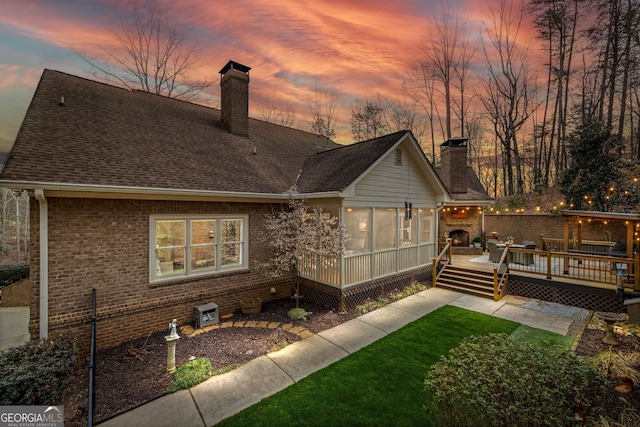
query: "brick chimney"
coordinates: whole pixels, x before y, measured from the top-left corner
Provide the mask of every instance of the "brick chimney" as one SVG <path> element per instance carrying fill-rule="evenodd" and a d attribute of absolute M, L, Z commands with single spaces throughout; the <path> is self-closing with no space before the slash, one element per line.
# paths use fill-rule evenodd
<path fill-rule="evenodd" d="M 467 167 L 467 144 L 468 138 L 452 138 L 440 145 L 441 149 L 441 178 L 448 190 L 452 193 L 466 193 L 468 190 Z"/>
<path fill-rule="evenodd" d="M 233 61 L 229 61 L 220 71 L 221 77 L 221 111 L 222 123 L 232 134 L 244 136 L 248 136 L 249 132 L 248 102 L 249 94 L 249 73 L 250 67 L 248 67 Z"/>

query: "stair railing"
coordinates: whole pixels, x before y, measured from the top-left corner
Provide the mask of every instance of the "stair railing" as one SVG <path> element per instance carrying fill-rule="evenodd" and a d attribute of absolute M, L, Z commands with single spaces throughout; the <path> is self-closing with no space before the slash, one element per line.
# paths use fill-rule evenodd
<path fill-rule="evenodd" d="M 509 244 L 507 244 L 504 251 L 503 251 L 500 259 L 496 266 L 494 266 L 494 300 L 497 301 L 503 297 L 506 286 L 508 282 L 508 272 L 509 248 Z"/>
<path fill-rule="evenodd" d="M 432 287 L 436 288 L 436 283 L 438 278 L 447 265 L 451 265 L 452 255 L 452 239 L 447 237 L 445 246 L 436 258 L 433 258 L 432 267 Z"/>

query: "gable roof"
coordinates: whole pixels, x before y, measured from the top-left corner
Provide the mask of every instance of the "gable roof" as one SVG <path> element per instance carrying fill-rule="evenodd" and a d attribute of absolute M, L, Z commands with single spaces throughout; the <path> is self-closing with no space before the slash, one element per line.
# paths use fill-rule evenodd
<path fill-rule="evenodd" d="M 378 159 L 389 150 L 408 132 L 401 131 L 395 133 L 365 141 L 348 145 L 334 150 L 318 153 L 306 159 L 297 184 L 297 190 L 301 193 L 312 193 L 324 191 L 342 191 L 362 174 Z"/>
<path fill-rule="evenodd" d="M 339 192 L 345 196 L 352 195 L 358 182 L 388 154 L 402 144 L 409 150 L 409 157 L 413 157 L 422 173 L 425 180 L 431 188 L 438 196 L 438 201 L 447 201 L 451 199 L 446 188 L 410 131 L 404 130 L 373 139 L 352 144 L 328 151 L 315 154 L 306 159 L 297 184 L 297 189 L 300 193 Z"/>
<path fill-rule="evenodd" d="M 2 180 L 32 188 L 37 185 L 80 186 L 94 186 L 127 189 L 162 189 L 264 194 L 280 194 L 291 189 L 307 156 L 326 151 L 315 134 L 249 118 L 249 136 L 236 136 L 225 130 L 220 123 L 221 110 L 139 91 L 131 91 L 51 70 L 44 70 L 7 163 L 1 175 Z M 329 141 L 327 147 L 336 149 L 339 145 Z"/>

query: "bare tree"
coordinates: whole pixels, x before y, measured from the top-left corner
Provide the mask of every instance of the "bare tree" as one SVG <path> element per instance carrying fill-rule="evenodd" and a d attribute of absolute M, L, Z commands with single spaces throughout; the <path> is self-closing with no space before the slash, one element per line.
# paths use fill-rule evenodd
<path fill-rule="evenodd" d="M 177 26 L 170 22 L 168 11 L 161 8 L 156 1 L 149 1 L 144 9 L 138 2 L 134 3 L 133 15 L 129 17 L 120 16 L 118 23 L 112 26 L 112 33 L 122 49 L 115 52 L 101 46 L 101 50 L 109 59 L 106 63 L 86 54 L 76 53 L 90 65 L 93 75 L 98 79 L 133 89 L 137 89 L 173 98 L 188 100 L 197 99 L 201 92 L 213 83 L 209 80 L 192 80 L 191 73 L 195 70 L 200 59 L 200 52 L 196 46 L 188 43 L 185 34 L 180 31 Z"/>
<path fill-rule="evenodd" d="M 435 148 L 436 132 L 436 124 L 440 130 L 440 134 L 443 138 L 445 134 L 444 128 L 438 108 L 439 94 L 435 87 L 436 81 L 434 68 L 429 58 L 428 48 L 424 47 L 421 50 L 421 59 L 414 69 L 404 78 L 403 87 L 404 92 L 418 105 L 420 106 L 426 115 L 430 132 L 431 158 L 432 164 L 436 165 L 436 152 Z"/>
<path fill-rule="evenodd" d="M 483 45 L 487 68 L 487 74 L 480 97 L 497 138 L 501 145 L 503 180 L 505 187 L 505 196 L 524 192 L 523 160 L 520 150 L 519 132 L 537 107 L 533 96 L 535 81 L 529 70 L 528 57 L 526 51 L 519 43 L 518 37 L 524 12 L 522 6 L 514 5 L 506 0 L 497 0 L 497 6 L 490 9 L 490 19 L 486 26 L 486 40 Z"/>
<path fill-rule="evenodd" d="M 421 142 L 426 131 L 426 124 L 425 117 L 419 113 L 416 102 L 412 102 L 406 99 L 378 96 L 378 104 L 384 109 L 384 119 L 389 132 L 395 132 L 403 130 L 411 130 L 416 139 Z"/>
<path fill-rule="evenodd" d="M 363 141 L 377 137 L 387 133 L 388 129 L 384 118 L 385 114 L 384 108 L 377 101 L 361 100 L 355 103 L 351 112 L 351 122 L 352 134 L 355 142 Z"/>
<path fill-rule="evenodd" d="M 267 122 L 289 127 L 297 127 L 298 121 L 295 111 L 291 105 L 287 105 L 281 108 L 273 102 L 260 108 L 260 112 L 263 120 Z"/>
<path fill-rule="evenodd" d="M 435 77 L 439 80 L 443 87 L 445 107 L 445 119 L 446 133 L 445 137 L 448 139 L 452 137 L 451 124 L 452 99 L 451 90 L 456 58 L 457 44 L 461 37 L 461 20 L 455 15 L 451 11 L 448 7 L 443 4 L 440 15 L 430 23 L 436 34 L 431 34 L 430 45 L 432 52 L 431 59 L 435 73 Z"/>
<path fill-rule="evenodd" d="M 15 260 L 16 263 L 22 263 L 27 262 L 28 258 L 29 208 L 29 198 L 26 191 L 16 192 L 7 188 L 2 188 L 2 217 L 1 251 L 2 255 Z"/>
<path fill-rule="evenodd" d="M 426 44 L 420 48 L 421 57 L 418 63 L 405 79 L 403 86 L 406 93 L 423 109 L 429 121 L 431 130 L 431 141 L 432 161 L 435 165 L 435 143 L 437 138 L 449 139 L 456 133 L 463 137 L 466 130 L 465 122 L 469 104 L 467 96 L 467 86 L 472 75 L 472 64 L 478 45 L 469 38 L 466 21 L 461 15 L 454 13 L 448 5 L 443 2 L 439 14 L 429 21 L 430 32 Z M 460 121 L 455 127 L 452 123 L 454 116 Z"/>
<path fill-rule="evenodd" d="M 327 90 L 320 90 L 317 85 L 316 85 L 313 97 L 308 100 L 307 104 L 312 117 L 311 125 L 312 131 L 318 135 L 332 140 L 336 136 L 335 127 L 335 110 L 337 102 L 337 98 L 334 93 Z"/>

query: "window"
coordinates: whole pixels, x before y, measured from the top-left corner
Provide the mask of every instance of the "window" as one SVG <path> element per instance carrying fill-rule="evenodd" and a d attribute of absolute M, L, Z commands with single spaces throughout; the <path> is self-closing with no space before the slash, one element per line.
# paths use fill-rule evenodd
<path fill-rule="evenodd" d="M 420 243 L 431 243 L 432 241 L 431 234 L 432 236 L 432 223 L 433 209 L 429 210 L 425 209 L 419 209 L 419 216 L 420 238 Z"/>
<path fill-rule="evenodd" d="M 246 216 L 234 217 L 221 216 L 215 217 L 167 217 L 155 216 L 150 218 L 150 240 L 151 244 L 150 253 L 150 279 L 153 281 L 211 273 L 241 268 L 245 268 L 248 264 L 247 255 L 247 226 L 248 220 Z"/>
<path fill-rule="evenodd" d="M 345 243 L 345 248 L 348 255 L 364 253 L 371 251 L 371 208 L 346 208 L 344 214 L 344 223 L 348 238 Z"/>
<path fill-rule="evenodd" d="M 374 223 L 375 229 L 374 234 L 375 250 L 381 250 L 396 248 L 396 239 L 398 227 L 397 216 L 397 208 L 375 208 L 374 215 Z"/>

